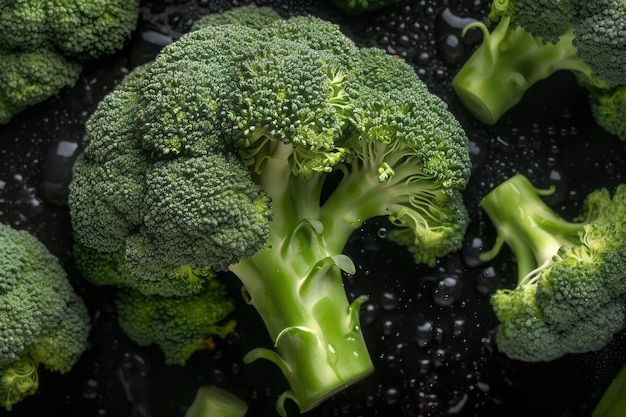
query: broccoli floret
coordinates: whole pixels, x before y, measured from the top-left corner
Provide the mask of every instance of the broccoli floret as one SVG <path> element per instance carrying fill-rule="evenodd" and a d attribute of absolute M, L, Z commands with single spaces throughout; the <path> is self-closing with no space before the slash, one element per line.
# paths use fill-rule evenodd
<path fill-rule="evenodd" d="M 255 29 L 261 29 L 269 25 L 275 21 L 282 18 L 272 7 L 241 6 L 227 10 L 221 13 L 209 14 L 193 23 L 191 30 L 198 30 L 208 26 L 216 26 L 228 24 L 234 24 L 249 27 Z"/>
<path fill-rule="evenodd" d="M 26 397 L 35 393 L 39 386 L 37 368 L 41 365 L 54 372 L 65 373 L 71 369 L 85 349 L 90 326 L 90 320 L 87 309 L 82 299 L 76 294 L 59 262 L 40 241 L 26 231 L 21 231 L 0 223 L 0 405 L 8 410 Z"/>
<path fill-rule="evenodd" d="M 480 203 L 497 231 L 496 243 L 491 250 L 482 254 L 481 259 L 488 260 L 496 256 L 504 244 L 508 245 L 516 259 L 518 280 L 514 289 L 498 289 L 490 299 L 500 324 L 496 340 L 499 350 L 513 358 L 528 361 L 548 361 L 570 353 L 579 353 L 597 350 L 606 345 L 625 325 L 626 274 L 624 273 L 626 260 L 626 185 L 618 186 L 612 198 L 607 189 L 596 190 L 586 197 L 581 215 L 571 221 L 567 221 L 554 212 L 542 199 L 551 190 L 538 190 L 522 174 L 517 174 L 495 187 Z"/>
<path fill-rule="evenodd" d="M 0 0 L 0 19 L 2 26 L 0 33 L 0 124 L 5 124 L 17 113 L 58 93 L 62 88 L 75 85 L 84 62 L 113 52 L 121 48 L 136 24 L 139 11 L 139 0 L 96 0 L 92 1 L 78 0 L 63 1 L 53 0 Z"/>
<path fill-rule="evenodd" d="M 234 330 L 235 321 L 219 324 L 234 308 L 234 304 L 227 296 L 225 286 L 217 280 L 205 281 L 200 291 L 188 296 L 170 296 L 146 295 L 137 290 L 125 289 L 119 292 L 116 301 L 119 322 L 121 327 L 133 341 L 141 345 L 147 346 L 155 344 L 161 348 L 165 356 L 165 362 L 169 364 L 184 364 L 192 353 L 202 349 L 213 348 L 213 336 L 224 338 Z"/>
<path fill-rule="evenodd" d="M 623 141 L 626 141 L 626 84 L 612 89 L 591 89 L 590 99 L 592 114 L 599 125 L 611 134 L 615 135 Z"/>
<path fill-rule="evenodd" d="M 248 410 L 248 406 L 246 402 L 229 391 L 214 385 L 199 387 L 195 399 L 186 412 L 184 417 L 244 417 Z"/>
<path fill-rule="evenodd" d="M 86 278 L 124 287 L 120 282 L 161 283 L 164 271 L 233 271 L 244 285 L 247 300 L 262 316 L 276 349 L 255 349 L 245 357 L 246 363 L 261 357 L 278 364 L 292 388 L 278 399 L 279 411 L 284 414 L 284 401 L 291 397 L 304 412 L 372 371 L 372 364 L 359 327 L 358 311 L 366 296 L 349 301 L 342 284 L 342 272 L 355 273 L 355 265 L 342 251 L 351 234 L 370 218 L 385 216 L 394 224 L 390 237 L 410 250 L 417 261 L 434 267 L 438 258 L 460 248 L 467 221 L 461 193 L 469 178 L 470 166 L 467 137 L 442 100 L 430 93 L 412 68 L 402 60 L 375 49 L 360 49 L 333 24 L 310 16 L 263 20 L 263 24 L 244 13 L 256 13 L 254 6 L 237 11 L 239 22 L 253 22 L 252 27 L 234 23 L 201 25 L 162 50 L 153 63 L 132 72 L 122 84 L 105 98 L 86 125 L 86 149 L 76 163 L 69 201 L 75 237 L 88 255 L 76 259 Z M 111 272 L 120 270 L 121 261 L 134 278 L 112 279 Z M 173 295 L 170 290 L 179 286 L 167 283 L 162 286 Z M 210 280 L 200 277 L 200 287 Z M 98 258 L 98 267 L 87 260 Z"/>
<path fill-rule="evenodd" d="M 398 2 L 398 0 L 331 0 L 332 3 L 342 11 L 348 14 L 352 15 L 356 15 L 380 9 L 394 4 Z"/>
<path fill-rule="evenodd" d="M 560 70 L 572 71 L 584 87 L 603 88 L 626 84 L 626 25 L 626 4 L 621 0 L 601 0 L 590 2 L 579 0 L 502 0 L 493 2 L 487 23 L 492 25 L 491 30 L 482 22 L 470 24 L 465 30 L 475 27 L 481 28 L 484 37 L 483 42 L 463 66 L 453 80 L 454 89 L 466 108 L 483 123 L 494 124 L 510 109 L 520 102 L 524 95 L 534 84 Z"/>

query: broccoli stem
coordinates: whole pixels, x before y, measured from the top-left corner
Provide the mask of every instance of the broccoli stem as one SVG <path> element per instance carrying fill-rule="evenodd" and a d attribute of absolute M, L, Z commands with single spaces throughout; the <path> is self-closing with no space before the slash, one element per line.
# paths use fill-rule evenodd
<path fill-rule="evenodd" d="M 269 158 L 264 160 L 261 172 L 256 179 L 272 199 L 274 219 L 270 224 L 270 235 L 265 247 L 251 257 L 240 261 L 229 269 L 239 277 L 245 288 L 250 304 L 254 306 L 262 318 L 274 344 L 274 350 L 259 348 L 248 353 L 244 359 L 248 363 L 260 358 L 267 359 L 279 366 L 292 389 L 279 398 L 277 405 L 280 415 L 286 415 L 284 401 L 290 397 L 304 413 L 329 397 L 373 372 L 373 366 L 362 335 L 359 323 L 359 308 L 368 298 L 363 296 L 349 302 L 343 284 L 341 271 L 354 274 L 355 268 L 351 260 L 341 252 L 352 231 L 362 223 L 337 227 L 333 225 L 343 222 L 340 217 L 329 223 L 320 221 L 320 198 L 324 175 L 313 175 L 306 180 L 292 174 L 288 158 L 291 146 L 273 142 Z"/>
<path fill-rule="evenodd" d="M 478 120 L 489 125 L 496 123 L 506 112 L 518 103 L 529 88 L 539 81 L 548 77 L 558 70 L 569 70 L 591 79 L 591 71 L 587 65 L 576 56 L 577 50 L 573 43 L 573 34 L 571 30 L 562 36 L 558 42 L 551 43 L 535 37 L 520 27 L 510 24 L 510 17 L 502 17 L 492 32 L 481 22 L 474 23 L 465 27 L 464 32 L 473 27 L 479 28 L 483 33 L 483 42 L 464 65 L 453 80 L 453 86 L 462 103 Z"/>
<path fill-rule="evenodd" d="M 575 223 L 564 220 L 557 214 L 539 197 L 550 194 L 553 190 L 540 190 L 534 187 L 527 178 L 520 174 L 516 174 L 496 187 L 483 198 L 481 205 L 491 220 L 497 232 L 496 244 L 493 249 L 482 254 L 481 259 L 485 261 L 494 258 L 504 242 L 510 247 L 517 260 L 518 272 L 518 286 L 530 284 L 541 268 L 551 262 L 561 246 L 576 244 L 578 233 L 584 230 L 584 223 Z"/>
<path fill-rule="evenodd" d="M 619 417 L 624 416 L 624 410 L 626 410 L 626 363 L 617 374 L 607 389 L 594 409 L 591 417 Z"/>

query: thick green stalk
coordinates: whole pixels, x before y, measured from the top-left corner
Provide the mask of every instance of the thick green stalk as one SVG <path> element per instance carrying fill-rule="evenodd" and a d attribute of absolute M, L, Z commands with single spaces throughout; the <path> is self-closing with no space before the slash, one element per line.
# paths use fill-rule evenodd
<path fill-rule="evenodd" d="M 453 80 L 453 86 L 458 96 L 468 110 L 481 122 L 491 125 L 495 123 L 510 109 L 520 102 L 526 91 L 539 81 L 548 77 L 558 70 L 569 70 L 590 77 L 591 72 L 587 65 L 576 56 L 577 51 L 572 42 L 573 36 L 571 30 L 563 35 L 558 42 L 553 43 L 534 37 L 530 33 L 519 27 L 510 25 L 510 17 L 503 17 L 491 33 L 482 22 L 469 25 L 465 30 L 476 27 L 483 31 L 484 41 L 464 65 Z"/>
<path fill-rule="evenodd" d="M 351 260 L 341 253 L 348 229 L 339 232 L 318 219 L 322 177 L 314 176 L 307 182 L 292 175 L 288 160 L 289 146 L 280 144 L 265 161 L 258 180 L 271 198 L 274 219 L 270 224 L 270 235 L 265 247 L 251 257 L 231 266 L 231 270 L 239 277 L 245 288 L 249 302 L 260 314 L 274 344 L 274 349 L 259 348 L 250 352 L 243 360 L 250 362 L 260 358 L 267 359 L 278 365 L 292 388 L 278 399 L 277 408 L 285 416 L 284 401 L 289 398 L 296 402 L 301 412 L 312 409 L 327 398 L 373 372 L 373 366 L 359 326 L 359 307 L 368 299 L 361 296 L 350 304 L 344 289 L 341 272 L 354 273 L 355 269 Z M 331 244 L 338 239 L 342 244 Z"/>
<path fill-rule="evenodd" d="M 552 190 L 538 190 L 522 174 L 517 174 L 500 184 L 483 198 L 481 205 L 489 217 L 497 232 L 496 243 L 491 250 L 482 254 L 481 259 L 486 261 L 495 257 L 504 243 L 509 246 L 517 259 L 518 271 L 518 285 L 524 283 L 533 277 L 536 270 L 551 261 L 562 245 L 570 245 L 576 240 L 578 232 L 583 231 L 583 224 L 568 222 L 556 214 L 539 196 L 550 194 Z"/>

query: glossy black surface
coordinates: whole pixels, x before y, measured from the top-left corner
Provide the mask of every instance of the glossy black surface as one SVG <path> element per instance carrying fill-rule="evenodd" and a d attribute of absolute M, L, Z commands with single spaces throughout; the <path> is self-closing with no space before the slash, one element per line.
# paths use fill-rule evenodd
<path fill-rule="evenodd" d="M 590 114 L 587 99 L 570 74 L 558 74 L 537 84 L 519 105 L 491 128 L 476 122 L 453 95 L 450 80 L 481 38 L 477 32 L 460 39 L 460 30 L 467 22 L 484 17 L 490 2 L 481 0 L 406 0 L 393 7 L 357 17 L 344 16 L 325 1 L 260 1 L 287 15 L 309 13 L 334 21 L 359 45 L 380 47 L 411 62 L 432 91 L 444 99 L 465 127 L 471 142 L 473 173 L 465 197 L 471 220 L 464 250 L 444 258 L 434 269 L 415 265 L 407 252 L 384 239 L 387 224 L 382 220 L 369 222 L 351 239 L 346 251 L 358 266 L 356 275 L 346 278 L 346 288 L 351 298 L 367 293 L 371 301 L 362 309 L 362 326 L 377 370 L 372 376 L 332 398 L 307 416 L 518 416 L 587 417 L 607 384 L 626 359 L 626 335 L 621 334 L 602 351 L 570 356 L 548 363 L 524 363 L 511 360 L 498 353 L 492 337 L 497 323 L 489 305 L 489 294 L 498 288 L 513 285 L 515 269 L 508 251 L 487 265 L 477 261 L 476 252 L 493 242 L 493 230 L 478 205 L 482 195 L 517 171 L 523 173 L 540 186 L 557 185 L 557 192 L 547 200 L 556 211 L 569 218 L 577 213 L 583 196 L 594 188 L 626 182 L 626 144 L 597 127 Z M 88 349 L 71 372 L 62 376 L 42 371 L 39 393 L 21 402 L 10 414 L 0 409 L 0 416 L 26 417 L 53 412 L 70 417 L 181 417 L 201 384 L 214 383 L 229 389 L 250 403 L 249 416 L 274 416 L 273 402 L 286 388 L 281 374 L 268 363 L 243 364 L 241 358 L 250 348 L 270 343 L 254 310 L 242 302 L 236 314 L 238 331 L 211 351 L 197 352 L 185 366 L 165 366 L 158 348 L 135 346 L 117 328 L 110 289 L 96 289 L 82 281 L 74 269 L 71 250 L 72 239 L 65 200 L 72 160 L 82 150 L 83 124 L 98 103 L 130 69 L 150 59 L 164 45 L 184 33 L 195 18 L 250 1 L 164 0 L 144 2 L 138 28 L 124 50 L 86 66 L 78 84 L 16 116 L 9 124 L 0 126 L 0 221 L 32 231 L 58 256 L 89 306 L 94 324 Z M 236 278 L 228 277 L 235 299 L 240 294 Z"/>

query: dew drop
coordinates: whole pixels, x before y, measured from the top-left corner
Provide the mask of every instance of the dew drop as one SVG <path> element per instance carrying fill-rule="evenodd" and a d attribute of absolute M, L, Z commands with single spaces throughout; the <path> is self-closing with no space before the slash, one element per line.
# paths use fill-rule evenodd
<path fill-rule="evenodd" d="M 455 275 L 448 275 L 441 278 L 433 289 L 433 299 L 436 304 L 443 307 L 448 307 L 454 304 L 459 300 L 462 293 L 462 285 Z"/>

